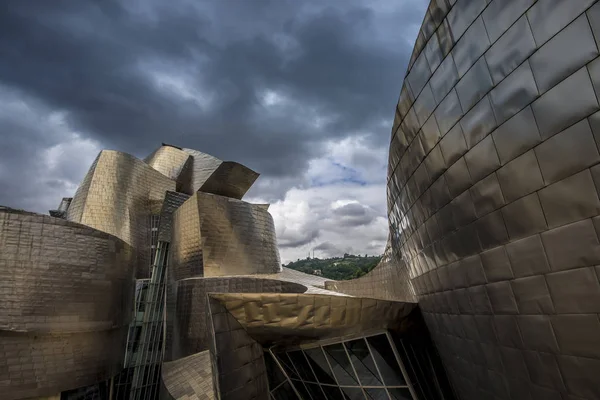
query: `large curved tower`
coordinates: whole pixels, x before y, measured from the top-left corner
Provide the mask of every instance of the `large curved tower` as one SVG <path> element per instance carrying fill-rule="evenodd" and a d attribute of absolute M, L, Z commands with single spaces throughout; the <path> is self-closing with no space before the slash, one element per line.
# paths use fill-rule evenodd
<path fill-rule="evenodd" d="M 599 198 L 600 92 L 600 5 L 594 1 L 472 0 L 431 0 L 418 36 L 396 110 L 389 155 L 388 198 L 392 249 L 399 265 L 406 266 L 412 288 L 455 388 L 461 399 L 546 399 L 600 399 L 600 285 Z"/>

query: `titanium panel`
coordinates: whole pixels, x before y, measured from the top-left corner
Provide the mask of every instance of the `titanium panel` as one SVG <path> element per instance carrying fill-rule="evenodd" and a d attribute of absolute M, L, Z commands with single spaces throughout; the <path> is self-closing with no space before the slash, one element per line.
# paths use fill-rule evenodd
<path fill-rule="evenodd" d="M 440 103 L 455 85 L 458 80 L 458 73 L 452 57 L 446 57 L 435 72 L 431 78 L 430 84 L 436 103 Z"/>
<path fill-rule="evenodd" d="M 222 162 L 221 160 L 208 154 L 192 149 L 183 148 L 182 151 L 192 156 L 192 163 L 187 165 L 182 174 L 182 186 L 178 191 L 191 195 L 198 191 L 200 188 L 218 167 Z"/>
<path fill-rule="evenodd" d="M 48 216 L 0 207 L 0 305 L 0 378 L 0 389 L 7 400 L 52 395 L 61 391 L 90 385 L 109 378 L 117 372 L 123 360 L 134 280 L 134 252 L 130 246 L 116 237 L 79 224 Z"/>
<path fill-rule="evenodd" d="M 501 124 L 516 114 L 527 105 L 531 103 L 538 95 L 538 90 L 528 60 L 523 63 L 494 88 L 490 93 L 490 97 L 497 123 Z"/>
<path fill-rule="evenodd" d="M 514 0 L 510 1 L 498 0 L 493 0 L 484 11 L 482 15 L 489 38 L 493 44 L 499 37 L 510 28 L 513 23 L 537 0 Z"/>
<path fill-rule="evenodd" d="M 497 125 L 492 108 L 490 103 L 489 96 L 486 96 L 478 102 L 461 120 L 460 122 L 468 148 L 471 148 L 489 134 Z"/>
<path fill-rule="evenodd" d="M 493 83 L 488 70 L 487 64 L 484 57 L 479 59 L 460 81 L 456 85 L 456 89 L 463 110 L 469 110 L 492 88 Z"/>
<path fill-rule="evenodd" d="M 584 117 L 590 115 L 599 108 L 596 96 L 593 89 L 587 69 L 583 67 L 547 92 L 532 104 L 532 107 L 542 138 L 546 139 Z M 565 97 L 571 100 L 568 102 L 564 101 Z"/>
<path fill-rule="evenodd" d="M 528 106 L 497 128 L 492 135 L 502 166 L 516 157 L 531 149 L 542 141 L 538 129 L 531 107 L 532 106 Z"/>
<path fill-rule="evenodd" d="M 161 374 L 163 389 L 160 396 L 161 400 L 214 400 L 215 396 L 213 387 L 212 374 L 213 374 L 210 356 L 210 352 L 206 350 L 175 361 L 167 362 L 163 363 Z"/>
<path fill-rule="evenodd" d="M 539 49 L 531 58 L 532 67 L 534 70 L 536 80 L 541 92 L 544 92 L 566 77 L 570 75 L 598 55 L 596 44 L 585 14 L 578 18 Z M 577 46 L 573 46 L 573 42 L 577 42 Z"/>
<path fill-rule="evenodd" d="M 456 65 L 459 76 L 462 78 L 480 56 L 489 48 L 490 44 L 482 18 L 478 18 L 469 28 L 461 39 L 457 43 L 451 53 Z M 470 3 L 479 3 L 486 0 L 477 0 Z"/>
<path fill-rule="evenodd" d="M 461 107 L 460 102 L 456 93 L 455 89 L 452 89 L 442 102 L 439 105 L 435 111 L 435 117 L 439 127 L 442 136 L 444 136 L 456 123 L 463 115 L 463 111 Z"/>
<path fill-rule="evenodd" d="M 581 0 L 574 2 L 566 2 L 559 0 L 547 0 L 545 1 L 539 1 L 527 11 L 527 15 L 537 44 L 540 46 L 549 40 L 549 39 L 560 31 L 596 1 L 594 0 Z"/>
<path fill-rule="evenodd" d="M 451 9 L 447 17 L 455 39 L 458 40 L 481 12 L 485 9 L 487 1 L 485 0 L 459 0 Z"/>
<path fill-rule="evenodd" d="M 494 83 L 497 84 L 509 74 L 534 52 L 537 46 L 534 39 L 526 16 L 523 16 L 501 37 L 494 43 L 490 49 L 486 52 L 485 57 Z"/>
<path fill-rule="evenodd" d="M 143 160 L 153 168 L 169 178 L 178 182 L 178 187 L 184 184 L 180 180 L 184 177 L 180 175 L 187 166 L 187 163 L 192 161 L 190 155 L 179 148 L 164 144 Z"/>
<path fill-rule="evenodd" d="M 199 191 L 237 199 L 241 199 L 256 180 L 260 174 L 238 163 L 225 161 L 221 163 L 205 182 L 200 186 Z"/>

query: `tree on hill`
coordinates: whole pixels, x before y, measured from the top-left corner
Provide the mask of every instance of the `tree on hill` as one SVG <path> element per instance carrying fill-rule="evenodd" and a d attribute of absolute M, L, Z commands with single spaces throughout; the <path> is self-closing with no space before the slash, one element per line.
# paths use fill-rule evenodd
<path fill-rule="evenodd" d="M 346 253 L 342 259 L 338 257 L 325 259 L 309 258 L 288 263 L 285 267 L 309 274 L 319 274 L 325 278 L 335 280 L 343 280 L 354 279 L 363 276 L 372 270 L 381 260 L 381 256 L 370 256 L 360 257 Z"/>

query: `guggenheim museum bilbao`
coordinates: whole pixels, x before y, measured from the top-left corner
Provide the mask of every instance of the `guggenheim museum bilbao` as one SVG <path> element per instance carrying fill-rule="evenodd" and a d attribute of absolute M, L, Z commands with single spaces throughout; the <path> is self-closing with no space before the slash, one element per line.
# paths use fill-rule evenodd
<path fill-rule="evenodd" d="M 47 216 L 0 206 L 0 399 L 237 399 L 450 400 L 511 399 L 600 400 L 600 104 L 600 4 L 590 0 L 432 0 L 422 23 L 397 104 L 390 145 L 387 193 L 390 236 L 382 261 L 370 274 L 352 281 L 330 281 L 281 267 L 273 221 L 266 204 L 251 204 L 241 199 L 259 174 L 236 162 L 225 162 L 199 151 L 164 144 L 144 160 L 116 151 L 101 151 L 73 197 L 65 199 Z"/>

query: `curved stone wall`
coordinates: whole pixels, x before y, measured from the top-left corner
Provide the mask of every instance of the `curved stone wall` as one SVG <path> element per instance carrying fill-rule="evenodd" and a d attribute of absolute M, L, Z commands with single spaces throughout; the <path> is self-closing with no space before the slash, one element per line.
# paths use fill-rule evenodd
<path fill-rule="evenodd" d="M 138 260 L 138 278 L 148 277 L 150 265 L 150 216 L 160 214 L 166 190 L 175 191 L 175 181 L 165 176 L 142 161 L 128 154 L 110 150 L 104 150 L 99 155 L 78 189 L 67 212 L 67 219 L 83 224 L 118 237 L 135 248 Z"/>
<path fill-rule="evenodd" d="M 569 398 L 600 399 L 600 320 L 600 285 L 599 201 L 600 168 L 600 109 L 597 96 L 600 91 L 600 61 L 597 42 L 600 37 L 600 5 L 591 0 L 572 1 L 432 0 L 422 24 L 397 107 L 390 149 L 388 191 L 390 225 L 394 250 L 403 257 L 426 320 L 461 399 L 504 398 Z"/>
<path fill-rule="evenodd" d="M 207 293 L 303 293 L 307 290 L 306 286 L 291 282 L 250 277 L 215 277 L 211 278 L 194 278 L 181 280 L 176 283 L 177 290 L 174 295 L 176 299 L 175 310 L 170 311 L 176 314 L 173 323 L 172 343 L 168 343 L 166 359 L 173 360 L 203 351 L 208 349 L 206 319 L 207 304 L 206 306 Z M 169 356 L 169 347 L 173 349 Z"/>
<path fill-rule="evenodd" d="M 173 237 L 173 246 L 170 253 L 170 264 L 175 280 L 196 276 L 217 276 L 280 273 L 281 267 L 273 220 L 269 212 L 259 205 L 255 205 L 238 200 L 201 192 L 197 192 L 174 212 L 172 225 Z"/>
<path fill-rule="evenodd" d="M 12 399 L 52 395 L 62 391 L 92 384 L 114 375 L 120 368 L 124 354 L 134 282 L 134 253 L 130 246 L 116 237 L 79 224 L 47 216 L 4 208 L 0 208 L 0 334 L 0 390 L 3 398 Z"/>

